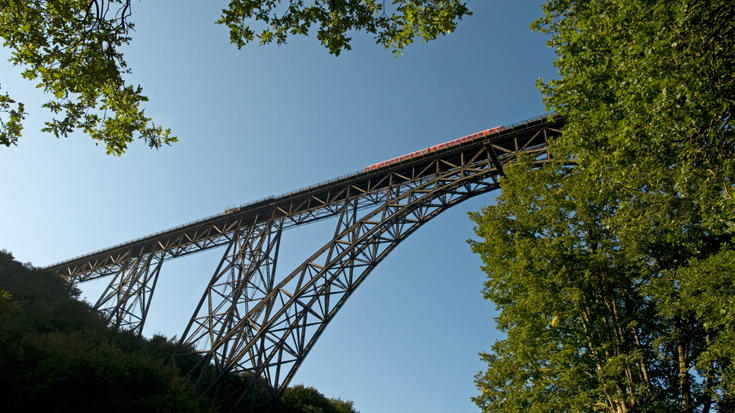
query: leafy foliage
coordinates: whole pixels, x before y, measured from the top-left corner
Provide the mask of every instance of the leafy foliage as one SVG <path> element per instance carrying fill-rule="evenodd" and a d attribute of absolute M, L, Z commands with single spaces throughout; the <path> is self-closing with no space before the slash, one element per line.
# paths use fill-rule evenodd
<path fill-rule="evenodd" d="M 557 50 L 560 79 L 540 84 L 547 106 L 567 118 L 563 136 L 551 145 L 556 159 L 575 158 L 578 164 L 573 170 L 555 163 L 535 171 L 528 160 L 508 169 L 499 203 L 473 215 L 480 239 L 471 243 L 474 251 L 482 255 L 488 277 L 484 292 L 501 310 L 497 325 L 508 335 L 483 356 L 489 371 L 476 377 L 482 393 L 473 400 L 485 411 L 636 412 L 727 412 L 735 407 L 733 395 L 733 323 L 732 278 L 735 262 L 732 240 L 734 225 L 735 136 L 731 119 L 735 101 L 735 4 L 727 0 L 643 1 L 549 0 L 544 8 L 546 15 L 531 27 L 551 36 L 550 45 Z"/>
<path fill-rule="evenodd" d="M 0 393 L 4 408 L 14 411 L 83 411 L 202 412 L 227 411 L 227 406 L 214 406 L 211 400 L 198 394 L 181 376 L 187 373 L 185 366 L 172 367 L 167 365 L 178 344 L 159 334 L 147 340 L 128 331 L 115 332 L 107 328 L 104 320 L 84 302 L 78 301 L 79 290 L 61 276 L 16 262 L 4 249 L 0 254 L 0 373 Z M 271 411 L 289 413 L 357 413 L 351 401 L 327 398 L 315 389 L 300 385 L 285 390 L 283 399 Z M 236 385 L 247 384 L 248 376 L 231 376 L 230 380 Z M 191 359 L 189 364 L 194 367 L 200 359 Z"/>
<path fill-rule="evenodd" d="M 625 195 L 599 181 L 588 180 L 585 170 L 552 164 L 536 171 L 529 159 L 507 169 L 498 203 L 472 215 L 480 240 L 472 242 L 473 251 L 481 255 L 488 278 L 484 290 L 485 297 L 493 301 L 501 312 L 496 322 L 507 338 L 493 345 L 493 353 L 481 355 L 488 364 L 487 372 L 476 377 L 482 394 L 473 400 L 485 411 L 524 412 L 625 412 L 640 411 L 657 412 L 726 410 L 732 402 L 731 389 L 732 331 L 735 324 L 728 318 L 731 287 L 728 283 L 735 268 L 730 236 L 709 236 L 701 228 L 702 222 L 684 222 L 677 232 L 656 233 L 661 229 L 655 221 L 643 224 L 656 236 L 633 239 L 627 229 L 616 224 L 620 206 L 626 202 Z"/>
<path fill-rule="evenodd" d="M 312 25 L 318 25 L 317 37 L 331 54 L 338 55 L 344 50 L 350 50 L 351 38 L 346 35 L 353 30 L 362 30 L 376 35 L 376 42 L 392 50 L 397 55 L 418 36 L 424 41 L 434 40 L 441 34 L 446 34 L 455 30 L 458 22 L 463 16 L 472 14 L 462 0 L 393 0 L 394 10 L 386 10 L 385 1 L 367 0 L 316 0 L 310 5 L 304 5 L 303 1 L 291 2 L 286 6 L 279 0 L 231 0 L 228 9 L 223 10 L 222 18 L 217 22 L 229 26 L 232 43 L 240 47 L 258 38 L 261 45 L 270 43 L 285 44 L 289 35 L 308 35 Z M 246 23 L 253 19 L 264 22 L 266 27 L 258 34 Z"/>
<path fill-rule="evenodd" d="M 297 385 L 286 389 L 281 397 L 279 404 L 275 409 L 275 413 L 358 413 L 353 406 L 353 402 L 347 400 L 328 398 L 313 387 L 306 387 L 303 385 Z"/>
<path fill-rule="evenodd" d="M 166 367 L 162 361 L 138 353 L 123 351 L 111 341 L 81 333 L 52 333 L 34 336 L 25 345 L 31 351 L 21 362 L 34 362 L 33 368 L 25 371 L 20 378 L 22 384 L 15 394 L 17 405 L 31 411 L 44 411 L 52 402 L 55 411 L 114 411 L 182 411 L 197 412 L 214 411 L 211 402 L 196 394 L 191 387 L 182 380 L 175 369 Z"/>
<path fill-rule="evenodd" d="M 176 142 L 176 137 L 170 135 L 170 130 L 155 125 L 139 106 L 148 100 L 142 93 L 142 88 L 126 85 L 122 75 L 130 72 L 119 49 L 130 41 L 129 33 L 133 26 L 127 19 L 130 15 L 130 0 L 32 0 L 28 1 L 5 1 L 0 4 L 0 35 L 5 41 L 4 46 L 13 49 L 11 63 L 25 67 L 23 78 L 37 82 L 37 86 L 53 97 L 42 106 L 61 117 L 46 123 L 44 131 L 53 133 L 57 137 L 66 137 L 76 129 L 81 129 L 94 139 L 106 145 L 108 154 L 121 155 L 137 133 L 152 149 Z M 8 146 L 16 143 L 21 134 L 21 123 L 24 107 L 19 103 L 18 108 L 9 112 L 10 119 L 1 125 L 0 144 Z M 0 109 L 7 111 L 14 101 L 6 94 L 0 102 Z M 121 7 L 110 13 L 110 7 L 116 4 Z"/>
<path fill-rule="evenodd" d="M 85 303 L 75 299 L 79 292 L 67 281 L 55 274 L 25 267 L 12 259 L 12 255 L 2 252 L 0 256 L 0 338 L 0 394 L 5 408 L 12 411 L 112 411 L 162 411 L 203 412 L 214 411 L 211 401 L 196 394 L 193 389 L 180 378 L 177 370 L 166 365 L 175 344 L 160 336 L 148 340 L 126 333 L 117 334 L 107 329 L 103 320 Z"/>
<path fill-rule="evenodd" d="M 131 41 L 131 0 L 0 0 L 0 36 L 13 52 L 10 62 L 25 68 L 23 77 L 34 82 L 52 98 L 42 105 L 55 115 L 42 130 L 61 138 L 79 129 L 107 147 L 107 154 L 121 155 L 135 138 L 141 139 L 152 149 L 177 142 L 170 130 L 156 125 L 140 105 L 148 100 L 139 86 L 126 85 L 124 75 L 131 73 L 119 49 Z M 471 13 L 461 0 L 394 0 L 392 10 L 387 10 L 384 1 L 368 0 L 317 0 L 308 6 L 302 1 L 264 0 L 232 0 L 218 22 L 229 27 L 231 41 L 240 48 L 258 37 L 260 45 L 271 43 L 284 44 L 290 35 L 308 35 L 312 25 L 318 26 L 317 37 L 334 56 L 351 48 L 348 32 L 359 29 L 375 35 L 378 43 L 398 54 L 417 37 L 427 42 L 455 30 L 458 20 Z M 0 125 L 0 145 L 16 145 L 21 135 L 25 107 L 6 94 L 0 96 Z M 254 20 L 266 26 L 258 35 L 248 24 Z"/>
<path fill-rule="evenodd" d="M 16 101 L 10 97 L 8 93 L 3 94 L 5 95 L 0 95 L 0 113 L 8 113 L 8 119 L 4 121 L 0 116 L 0 145 L 10 146 L 12 144 L 16 144 L 18 136 L 21 136 L 22 127 L 22 123 L 25 113 L 23 104 L 19 102 L 14 109 L 12 104 L 16 104 Z"/>
<path fill-rule="evenodd" d="M 556 49 L 561 78 L 545 84 L 540 83 L 548 107 L 567 117 L 561 151 L 571 153 L 581 160 L 591 177 L 603 177 L 612 185 L 619 185 L 621 190 L 640 191 L 634 207 L 655 216 L 661 209 L 676 208 L 677 199 L 685 198 L 693 201 L 704 215 L 706 225 L 716 231 L 723 231 L 731 224 L 734 213 L 735 135 L 732 116 L 735 108 L 735 4 L 730 0 L 658 1 L 631 0 L 619 1 L 599 1 L 549 0 L 545 6 L 546 16 L 534 23 L 534 28 L 551 36 L 550 46 Z"/>

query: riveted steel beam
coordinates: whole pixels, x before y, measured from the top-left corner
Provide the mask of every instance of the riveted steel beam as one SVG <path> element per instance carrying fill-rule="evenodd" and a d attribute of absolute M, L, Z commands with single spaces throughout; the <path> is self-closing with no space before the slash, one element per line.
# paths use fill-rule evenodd
<path fill-rule="evenodd" d="M 390 177 L 400 180 L 413 179 L 439 172 L 445 168 L 468 162 L 463 157 L 470 151 L 492 144 L 498 153 L 514 153 L 520 150 L 525 151 L 532 147 L 545 146 L 548 137 L 559 135 L 565 119 L 557 117 L 553 122 L 544 116 L 509 126 L 503 131 L 486 138 L 470 141 L 440 150 L 427 153 L 409 160 L 367 172 L 358 172 L 280 196 L 266 198 L 187 224 L 48 266 L 44 268 L 66 275 L 78 283 L 117 274 L 128 259 L 161 251 L 168 251 L 167 260 L 229 244 L 230 234 L 243 225 L 254 225 L 276 210 L 278 217 L 285 218 L 284 229 L 331 217 L 339 213 L 339 207 L 346 197 L 347 189 L 351 188 L 351 196 L 364 197 L 363 207 L 369 206 L 371 196 L 387 186 Z"/>
<path fill-rule="evenodd" d="M 139 335 L 142 333 L 143 328 L 164 259 L 165 252 L 130 259 L 120 266 L 120 270 L 112 279 L 94 307 L 101 312 L 115 330 L 129 330 Z"/>
<path fill-rule="evenodd" d="M 563 120 L 540 119 L 508 127 L 497 135 L 433 151 L 404 162 L 350 175 L 277 197 L 271 197 L 201 220 L 47 267 L 80 282 L 112 275 L 112 280 L 96 305 L 116 328 L 141 332 L 163 261 L 218 247 L 225 247 L 224 253 L 182 337 L 172 362 L 183 369 L 201 391 L 208 393 L 234 410 L 266 408 L 278 399 L 325 328 L 349 297 L 375 267 L 400 243 L 424 224 L 445 210 L 469 198 L 498 188 L 503 168 L 523 154 L 534 157 L 539 165 L 549 161 L 548 144 L 550 138 L 559 135 Z M 293 272 L 276 276 L 276 266 L 283 230 L 329 218 L 336 218 L 334 237 Z"/>
<path fill-rule="evenodd" d="M 381 202 L 358 219 L 356 202 L 344 202 L 334 238 L 257 301 L 253 301 L 249 311 L 224 334 L 219 334 L 208 349 L 199 350 L 199 366 L 191 370 L 199 375 L 200 390 L 228 401 L 233 409 L 267 407 L 279 397 L 324 329 L 352 293 L 375 267 L 402 241 L 424 224 L 445 210 L 471 197 L 499 188 L 496 178 L 498 171 L 487 150 L 481 148 L 477 153 L 467 152 L 464 164 L 446 162 L 435 165 L 440 172 L 412 181 L 400 174 L 389 176 Z M 546 152 L 535 152 L 538 164 L 547 162 Z M 503 163 L 517 158 L 518 152 L 501 155 Z M 237 377 L 248 377 L 247 382 L 233 382 L 227 378 L 233 375 Z M 224 347 L 229 352 L 226 360 L 220 356 Z M 239 339 L 245 331 L 250 335 L 248 340 Z"/>

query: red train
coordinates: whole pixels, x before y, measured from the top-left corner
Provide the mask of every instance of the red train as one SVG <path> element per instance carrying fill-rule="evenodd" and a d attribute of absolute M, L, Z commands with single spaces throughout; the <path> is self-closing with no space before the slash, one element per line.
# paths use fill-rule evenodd
<path fill-rule="evenodd" d="M 483 131 L 447 142 L 440 144 L 398 157 L 392 159 L 368 166 L 362 171 L 365 172 L 409 159 L 421 155 L 445 148 L 471 140 L 487 136 L 505 130 L 504 126 L 497 126 L 497 127 Z"/>

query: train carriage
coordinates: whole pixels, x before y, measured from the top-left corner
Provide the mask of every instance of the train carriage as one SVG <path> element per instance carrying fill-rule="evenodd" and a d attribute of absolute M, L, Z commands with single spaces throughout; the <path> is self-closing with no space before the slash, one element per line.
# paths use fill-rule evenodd
<path fill-rule="evenodd" d="M 388 160 L 365 167 L 364 172 L 376 169 L 399 162 L 406 160 L 438 150 L 444 149 L 448 147 L 493 134 L 505 130 L 504 126 L 501 125 L 496 127 L 450 141 L 420 150 Z"/>

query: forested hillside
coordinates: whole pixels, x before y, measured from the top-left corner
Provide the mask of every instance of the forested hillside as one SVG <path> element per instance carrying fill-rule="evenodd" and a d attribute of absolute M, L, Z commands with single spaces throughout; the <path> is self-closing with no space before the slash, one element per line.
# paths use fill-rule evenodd
<path fill-rule="evenodd" d="M 24 265 L 14 260 L 11 254 L 3 250 L 0 254 L 0 382 L 0 393 L 4 411 L 104 412 L 214 412 L 221 410 L 209 399 L 199 395 L 181 376 L 181 371 L 166 364 L 176 345 L 162 335 L 147 339 L 123 332 L 113 332 L 87 302 L 78 301 L 79 291 L 71 283 L 59 275 Z M 286 390 L 279 405 L 273 410 L 278 413 L 356 413 L 351 401 L 327 398 L 315 389 L 299 385 Z"/>

